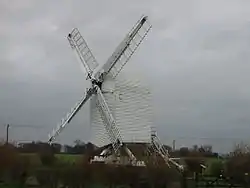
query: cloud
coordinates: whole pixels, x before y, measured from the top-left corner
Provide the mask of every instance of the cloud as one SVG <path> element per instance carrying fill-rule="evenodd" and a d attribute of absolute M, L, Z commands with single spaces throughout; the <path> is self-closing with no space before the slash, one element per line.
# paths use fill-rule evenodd
<path fill-rule="evenodd" d="M 86 1 L 31 1 L 25 0 L 21 2 L 5 0 L 0 2 L 0 38 L 1 42 L 0 47 L 0 123 L 25 124 L 33 124 L 44 125 L 44 129 L 39 134 L 41 139 L 46 139 L 46 135 L 60 118 L 68 111 L 81 96 L 88 85 L 66 40 L 66 35 L 74 27 L 78 27 L 99 62 L 103 63 L 113 51 L 138 18 L 144 13 L 148 15 L 153 27 L 145 42 L 128 64 L 127 69 L 137 71 L 145 74 L 154 94 L 155 123 L 164 142 L 168 141 L 169 136 L 177 138 L 186 135 L 203 136 L 206 132 L 213 136 L 219 127 L 219 136 L 230 136 L 229 129 L 236 127 L 243 128 L 248 127 L 250 104 L 248 84 L 249 77 L 248 70 L 250 29 L 249 20 L 250 14 L 248 1 L 221 0 L 203 1 L 181 1 L 128 1 L 120 2 L 112 0 L 100 2 L 96 0 Z M 70 142 L 78 138 L 88 141 L 89 121 L 88 107 L 84 109 L 77 118 L 63 134 L 60 140 L 64 142 Z M 21 130 L 12 137 L 20 140 L 26 134 L 31 135 L 30 139 L 38 138 L 36 134 L 32 135 L 29 131 Z M 242 131 L 240 136 L 244 137 L 246 131 Z M 4 132 L 0 131 L 2 137 Z"/>

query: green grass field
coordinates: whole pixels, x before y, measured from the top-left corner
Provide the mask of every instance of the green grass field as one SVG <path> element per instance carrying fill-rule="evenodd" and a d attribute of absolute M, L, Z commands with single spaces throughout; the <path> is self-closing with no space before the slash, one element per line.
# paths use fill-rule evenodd
<path fill-rule="evenodd" d="M 78 153 L 78 155 L 68 154 L 56 154 L 56 158 L 60 159 L 58 160 L 64 163 L 74 163 L 78 162 L 82 159 L 83 155 L 79 155 Z"/>
<path fill-rule="evenodd" d="M 0 183 L 0 188 L 18 188 L 19 186 L 15 184 L 8 184 Z"/>
<path fill-rule="evenodd" d="M 80 161 L 82 157 L 82 155 L 76 154 L 77 155 L 71 154 L 57 154 L 55 155 L 58 160 L 62 163 L 66 163 L 73 164 Z M 25 159 L 26 158 L 29 162 L 30 160 L 31 165 L 36 166 L 40 166 L 42 164 L 40 159 L 38 155 L 39 154 L 33 153 L 24 153 L 20 154 L 21 156 L 22 157 Z"/>

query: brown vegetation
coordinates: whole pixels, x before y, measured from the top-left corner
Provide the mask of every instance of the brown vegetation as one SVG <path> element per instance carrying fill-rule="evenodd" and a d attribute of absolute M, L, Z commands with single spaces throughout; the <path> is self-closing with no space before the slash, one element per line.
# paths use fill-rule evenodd
<path fill-rule="evenodd" d="M 236 145 L 234 150 L 231 153 L 229 159 L 225 165 L 225 174 L 229 176 L 234 178 L 235 181 L 240 182 L 250 183 L 250 149 L 248 145 L 242 143 L 237 145 Z"/>
<path fill-rule="evenodd" d="M 140 187 L 143 183 L 143 187 L 160 187 L 164 185 L 177 185 L 176 182 L 180 182 L 183 177 L 181 173 L 174 168 L 168 168 L 160 156 L 156 154 L 149 156 L 140 145 L 131 145 L 129 146 L 138 157 L 147 161 L 147 167 L 141 167 L 121 166 L 98 164 L 89 164 L 90 157 L 95 152 L 95 146 L 89 143 L 87 144 L 80 143 L 80 146 L 71 147 L 71 152 L 81 151 L 82 149 L 83 156 L 80 161 L 77 161 L 73 164 L 63 163 L 55 157 L 55 153 L 59 152 L 60 145 L 55 145 L 51 146 L 44 143 L 32 143 L 20 149 L 10 145 L 0 145 L 0 177 L 6 181 L 14 181 L 23 184 L 28 176 L 35 176 L 40 184 L 45 187 L 56 187 L 61 184 L 70 187 L 83 187 L 94 182 L 98 182 L 99 184 L 111 186 L 124 184 L 129 185 L 132 187 Z M 238 182 L 246 182 L 248 177 L 245 173 L 250 173 L 250 152 L 241 146 L 236 148 L 229 158 L 224 162 L 217 160 L 210 165 L 209 173 L 218 176 L 224 171 L 224 175 L 228 175 Z M 171 155 L 177 157 L 181 157 L 187 169 L 187 175 L 193 176 L 193 172 L 201 173 L 201 168 L 200 164 L 205 164 L 208 156 L 213 157 L 214 155 L 212 152 L 211 147 L 195 147 L 193 148 L 182 148 L 177 151 L 171 151 Z M 32 165 L 30 159 L 19 154 L 22 149 L 26 152 L 32 151 L 36 151 L 37 155 L 40 158 L 41 164 Z"/>

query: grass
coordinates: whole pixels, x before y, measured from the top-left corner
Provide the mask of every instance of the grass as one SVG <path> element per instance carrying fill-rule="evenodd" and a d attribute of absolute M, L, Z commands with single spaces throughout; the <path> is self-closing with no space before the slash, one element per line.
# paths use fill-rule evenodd
<path fill-rule="evenodd" d="M 0 183 L 0 188 L 16 188 L 21 187 L 17 184 L 13 183 Z"/>
<path fill-rule="evenodd" d="M 55 156 L 58 160 L 59 162 L 63 163 L 67 163 L 72 164 L 77 162 L 81 160 L 82 156 L 83 155 L 77 154 L 56 154 Z M 26 158 L 29 162 L 30 160 L 30 162 L 32 166 L 38 166 L 42 165 L 41 161 L 38 154 L 34 153 L 23 153 L 19 154 L 25 159 Z"/>
<path fill-rule="evenodd" d="M 39 154 L 33 153 L 22 153 L 20 154 L 21 158 L 25 159 L 23 160 L 28 160 L 32 166 L 38 166 L 42 165 L 41 161 L 38 155 Z"/>
<path fill-rule="evenodd" d="M 58 160 L 63 163 L 75 163 L 82 159 L 82 155 L 78 154 L 79 155 L 69 154 L 57 154 L 55 155 Z"/>

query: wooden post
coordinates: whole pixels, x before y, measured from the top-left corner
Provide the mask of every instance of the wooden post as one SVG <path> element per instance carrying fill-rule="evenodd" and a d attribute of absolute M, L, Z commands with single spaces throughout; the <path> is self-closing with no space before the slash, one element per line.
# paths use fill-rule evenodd
<path fill-rule="evenodd" d="M 186 177 L 187 173 L 185 169 L 182 173 L 182 188 L 187 188 L 187 175 Z"/>
<path fill-rule="evenodd" d="M 10 125 L 8 124 L 7 123 L 6 132 L 6 144 L 10 143 L 9 142 L 9 129 Z"/>

